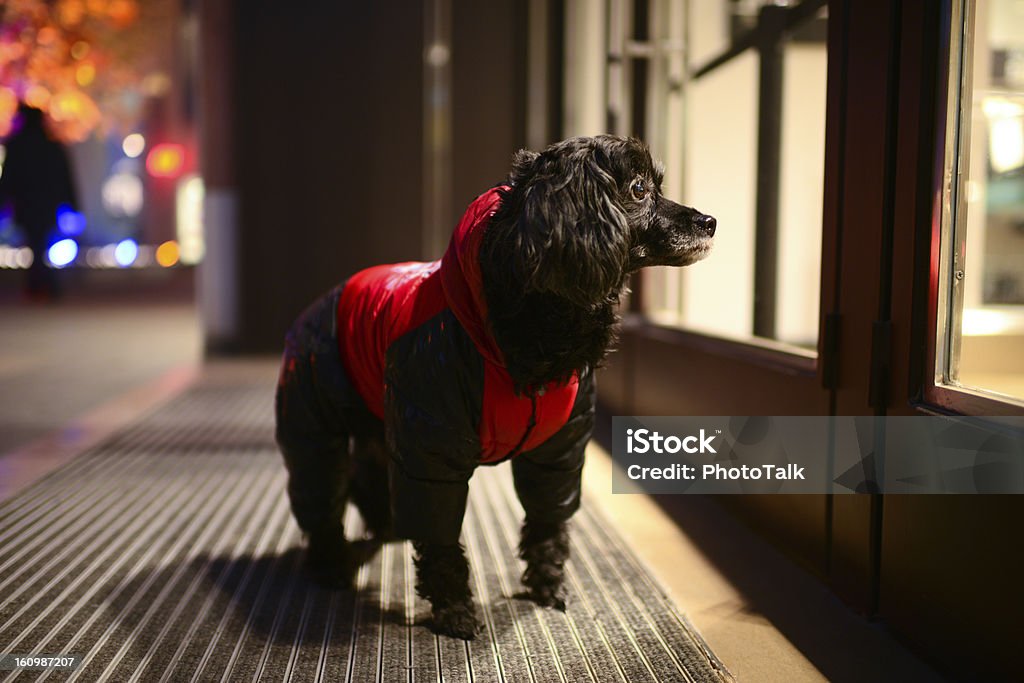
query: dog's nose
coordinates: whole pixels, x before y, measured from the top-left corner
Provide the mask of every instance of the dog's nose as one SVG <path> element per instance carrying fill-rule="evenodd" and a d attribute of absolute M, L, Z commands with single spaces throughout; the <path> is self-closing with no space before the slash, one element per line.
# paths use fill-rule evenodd
<path fill-rule="evenodd" d="M 709 215 L 703 215 L 696 219 L 697 228 L 705 232 L 708 237 L 714 236 L 716 228 L 717 222 L 715 218 Z"/>

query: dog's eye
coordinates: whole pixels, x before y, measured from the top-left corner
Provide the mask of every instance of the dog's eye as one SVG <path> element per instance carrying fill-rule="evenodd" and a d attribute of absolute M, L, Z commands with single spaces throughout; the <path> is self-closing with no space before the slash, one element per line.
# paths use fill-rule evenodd
<path fill-rule="evenodd" d="M 647 194 L 647 190 L 646 183 L 642 179 L 638 179 L 631 185 L 631 191 L 634 198 L 639 201 L 644 199 Z"/>

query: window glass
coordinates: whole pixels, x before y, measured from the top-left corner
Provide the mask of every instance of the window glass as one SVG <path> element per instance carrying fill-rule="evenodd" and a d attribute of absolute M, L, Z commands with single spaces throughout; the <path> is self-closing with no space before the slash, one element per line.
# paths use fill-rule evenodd
<path fill-rule="evenodd" d="M 685 269 L 652 269 L 644 274 L 644 303 L 647 314 L 658 321 L 720 336 L 744 339 L 760 337 L 814 350 L 817 344 L 819 311 L 826 91 L 826 18 L 824 8 L 793 30 L 773 29 L 772 22 L 801 4 L 750 1 L 704 0 L 687 4 L 686 25 L 688 75 L 682 86 L 685 114 L 678 122 L 681 140 L 681 168 L 668 167 L 666 178 L 681 177 L 678 200 L 717 217 L 716 247 L 708 259 Z M 769 53 L 754 45 L 725 60 L 732 46 L 744 44 L 755 29 L 776 37 L 778 49 Z M 767 135 L 778 135 L 778 146 L 759 162 L 759 121 L 777 121 Z M 772 92 L 761 92 L 762 69 L 772 69 L 777 109 L 772 109 Z M 758 222 L 758 204 L 766 201 L 772 220 Z M 703 73 L 701 68 L 718 60 L 721 64 Z M 764 234 L 773 235 L 764 249 Z"/>
<path fill-rule="evenodd" d="M 816 40 L 804 42 L 791 41 L 786 44 L 784 55 L 784 82 L 779 207 L 779 241 L 775 339 L 795 345 L 816 348 L 820 301 L 822 225 L 824 193 L 824 178 L 827 59 L 825 43 Z"/>
<path fill-rule="evenodd" d="M 947 186 L 943 249 L 943 276 L 946 299 L 939 302 L 946 308 L 946 325 L 941 331 L 938 381 L 1024 400 L 1024 4 L 1015 0 L 980 0 L 960 4 L 954 26 L 950 129 L 948 138 L 953 153 L 947 155 Z"/>
<path fill-rule="evenodd" d="M 758 59 L 756 52 L 748 51 L 689 85 L 687 92 L 688 116 L 686 120 L 684 202 L 716 217 L 717 225 L 714 250 L 707 259 L 679 272 L 682 287 L 678 323 L 690 328 L 730 337 L 748 337 L 752 334 L 756 182 Z"/>

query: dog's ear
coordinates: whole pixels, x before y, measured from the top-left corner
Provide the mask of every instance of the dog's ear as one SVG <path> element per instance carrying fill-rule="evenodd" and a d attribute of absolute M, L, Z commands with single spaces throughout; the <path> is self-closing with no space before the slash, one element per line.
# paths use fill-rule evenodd
<path fill-rule="evenodd" d="M 551 292 L 581 305 L 591 305 L 601 301 L 622 285 L 628 256 L 628 218 L 618 199 L 618 190 L 608 155 L 600 145 L 578 144 L 571 148 L 552 148 L 539 155 L 531 152 L 521 152 L 515 157 L 511 179 L 521 202 L 518 220 L 518 259 L 521 279 L 528 291 Z"/>

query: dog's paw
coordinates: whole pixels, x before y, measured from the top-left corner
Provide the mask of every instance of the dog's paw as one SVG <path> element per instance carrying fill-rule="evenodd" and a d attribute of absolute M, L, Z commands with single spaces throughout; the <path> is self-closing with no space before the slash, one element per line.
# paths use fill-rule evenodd
<path fill-rule="evenodd" d="M 558 594 L 557 589 L 536 589 L 531 592 L 531 598 L 533 602 L 543 607 L 553 608 L 563 612 L 566 610 L 566 603 L 564 597 Z"/>
<path fill-rule="evenodd" d="M 308 557 L 307 564 L 308 571 L 315 582 L 323 587 L 334 590 L 347 590 L 352 589 L 357 568 L 345 558 L 326 557 L 311 552 Z"/>
<path fill-rule="evenodd" d="M 566 612 L 566 603 L 564 598 L 560 593 L 559 589 L 547 586 L 542 586 L 518 593 L 514 597 L 518 599 L 529 600 L 542 607 L 553 608 L 563 612 Z"/>
<path fill-rule="evenodd" d="M 343 535 L 331 533 L 315 533 L 310 535 L 306 558 L 307 569 L 315 582 L 327 588 L 341 590 L 347 590 L 351 588 L 360 563 L 359 557 L 362 553 L 355 549 L 344 539 Z"/>
<path fill-rule="evenodd" d="M 435 633 L 465 640 L 473 640 L 479 629 L 479 625 L 472 606 L 463 604 L 457 604 L 433 609 L 433 615 L 432 625 Z"/>
<path fill-rule="evenodd" d="M 361 566 L 371 560 L 385 543 L 384 539 L 375 538 L 360 539 L 349 543 L 349 550 L 350 560 L 354 563 L 356 571 Z"/>

